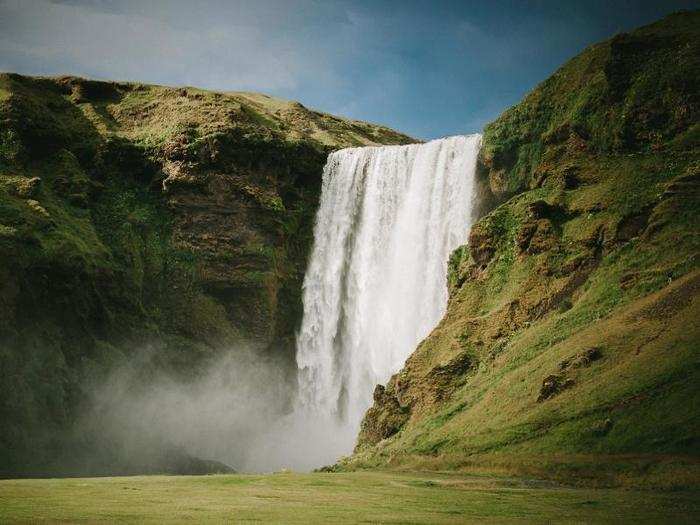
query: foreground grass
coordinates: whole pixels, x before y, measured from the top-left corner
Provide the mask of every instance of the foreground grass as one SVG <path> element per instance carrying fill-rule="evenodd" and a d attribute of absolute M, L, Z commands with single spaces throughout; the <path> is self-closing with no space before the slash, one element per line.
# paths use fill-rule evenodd
<path fill-rule="evenodd" d="M 83 522 L 221 522 L 259 521 L 291 523 L 461 523 L 466 521 L 491 522 L 525 521 L 532 522 L 690 522 L 700 511 L 698 492 L 676 492 L 626 491 L 611 489 L 573 489 L 532 481 L 450 474 L 409 474 L 356 472 L 351 473 L 189 476 L 164 476 L 0 481 L 0 523 Z"/>

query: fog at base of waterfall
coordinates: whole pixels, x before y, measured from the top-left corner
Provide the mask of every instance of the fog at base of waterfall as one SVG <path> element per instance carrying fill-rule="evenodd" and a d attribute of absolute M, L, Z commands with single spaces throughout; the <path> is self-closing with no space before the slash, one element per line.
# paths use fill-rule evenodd
<path fill-rule="evenodd" d="M 362 416 L 370 405 L 375 385 L 385 382 L 399 370 L 420 341 L 427 336 L 444 314 L 447 302 L 447 264 L 451 252 L 467 240 L 472 212 L 474 176 L 481 135 L 458 136 L 405 146 L 369 147 L 344 149 L 330 154 L 323 175 L 322 192 L 314 233 L 314 244 L 303 286 L 303 319 L 297 342 L 297 363 L 299 370 L 298 411 L 335 421 L 353 435 L 357 433 Z"/>
<path fill-rule="evenodd" d="M 355 436 L 350 426 L 336 418 L 293 409 L 295 382 L 290 374 L 289 363 L 273 354 L 261 354 L 260 350 L 242 345 L 226 349 L 204 369 L 199 370 L 194 378 L 187 381 L 167 373 L 158 367 L 158 353 L 151 348 L 140 348 L 135 357 L 126 360 L 101 381 L 85 386 L 88 403 L 74 430 L 81 445 L 57 461 L 64 471 L 90 475 L 155 473 L 173 467 L 173 458 L 179 465 L 189 457 L 220 462 L 240 472 L 271 472 L 286 469 L 306 471 L 334 462 L 353 448 Z"/>

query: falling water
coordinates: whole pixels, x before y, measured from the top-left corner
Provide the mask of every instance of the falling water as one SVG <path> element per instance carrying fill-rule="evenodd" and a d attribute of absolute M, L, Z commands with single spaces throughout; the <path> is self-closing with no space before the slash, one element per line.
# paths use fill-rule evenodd
<path fill-rule="evenodd" d="M 304 314 L 297 345 L 301 406 L 322 417 L 335 417 L 356 431 L 364 411 L 369 407 L 374 386 L 385 382 L 400 369 L 408 356 L 444 315 L 447 301 L 446 272 L 450 252 L 467 240 L 471 214 L 473 179 L 481 136 L 455 136 L 416 145 L 343 149 L 331 154 L 324 171 L 321 200 L 316 220 L 314 246 L 303 287 Z"/>

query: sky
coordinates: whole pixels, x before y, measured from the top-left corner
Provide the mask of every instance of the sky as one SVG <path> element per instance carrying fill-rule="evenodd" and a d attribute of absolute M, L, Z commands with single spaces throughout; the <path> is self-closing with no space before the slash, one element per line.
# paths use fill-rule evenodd
<path fill-rule="evenodd" d="M 0 0 L 0 70 L 37 75 L 76 75 L 93 78 L 193 86 L 222 91 L 257 91 L 302 102 L 305 106 L 338 115 L 384 124 L 420 139 L 477 132 L 587 45 L 645 24 L 681 9 L 700 9 L 700 0 L 595 0 L 521 1 L 305 0 Z"/>

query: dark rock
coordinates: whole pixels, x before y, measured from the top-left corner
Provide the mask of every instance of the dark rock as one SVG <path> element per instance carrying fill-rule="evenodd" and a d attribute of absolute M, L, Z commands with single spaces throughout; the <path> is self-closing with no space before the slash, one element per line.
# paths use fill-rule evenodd
<path fill-rule="evenodd" d="M 469 236 L 469 249 L 472 257 L 476 264 L 482 266 L 486 265 L 492 258 L 496 251 L 496 242 L 490 231 L 481 223 L 478 223 L 473 226 Z"/>
<path fill-rule="evenodd" d="M 516 245 L 520 254 L 526 251 L 530 243 L 530 241 L 534 233 L 537 228 L 537 224 L 533 222 L 525 222 L 521 227 L 516 236 Z"/>
<path fill-rule="evenodd" d="M 575 169 L 569 168 L 564 171 L 563 175 L 564 189 L 575 189 L 581 185 L 581 181 L 577 174 Z"/>
<path fill-rule="evenodd" d="M 549 219 L 540 219 L 526 222 L 522 225 L 516 236 L 516 243 L 519 253 L 538 254 L 553 248 L 556 244 L 556 235 L 552 224 Z"/>
<path fill-rule="evenodd" d="M 375 386 L 375 388 L 373 392 L 373 399 L 375 403 L 378 403 L 382 401 L 385 395 L 385 388 L 383 385 L 379 384 Z"/>
<path fill-rule="evenodd" d="M 328 465 L 320 467 L 314 470 L 314 472 L 325 473 L 333 473 L 338 472 L 340 471 L 340 467 L 337 463 L 332 465 Z"/>
<path fill-rule="evenodd" d="M 530 217 L 534 219 L 539 219 L 552 217 L 558 210 L 559 212 L 559 207 L 555 205 L 552 205 L 543 200 L 539 200 L 531 203 L 527 206 L 527 212 Z"/>
<path fill-rule="evenodd" d="M 401 429 L 408 419 L 410 415 L 408 408 L 401 406 L 397 398 L 382 385 L 376 385 L 373 395 L 374 404 L 367 412 L 362 422 L 357 444 L 356 451 L 368 445 L 373 445 L 384 439 L 391 437 Z"/>
<path fill-rule="evenodd" d="M 425 395 L 435 401 L 439 401 L 447 399 L 466 381 L 467 374 L 475 369 L 478 363 L 471 351 L 462 351 L 446 363 L 441 365 L 436 366 L 429 371 L 426 376 L 426 388 Z"/>
<path fill-rule="evenodd" d="M 114 101 L 118 100 L 121 94 L 120 88 L 126 87 L 118 83 L 98 81 L 74 77 L 63 77 L 56 80 L 62 86 L 67 90 L 70 90 L 71 98 L 75 103 L 80 103 L 100 101 Z"/>
<path fill-rule="evenodd" d="M 592 429 L 594 435 L 598 436 L 602 436 L 607 435 L 613 426 L 613 422 L 609 417 L 603 421 L 596 424 Z"/>
<path fill-rule="evenodd" d="M 560 265 L 560 274 L 565 275 L 578 271 L 594 264 L 596 260 L 595 253 L 592 249 L 583 253 L 571 258 Z"/>
<path fill-rule="evenodd" d="M 639 272 L 629 272 L 624 274 L 620 278 L 620 286 L 622 290 L 626 290 L 630 288 L 635 285 L 639 278 Z"/>
<path fill-rule="evenodd" d="M 588 366 L 593 362 L 599 360 L 602 356 L 601 348 L 593 347 L 584 350 L 565 360 L 560 363 L 560 369 L 563 370 L 579 368 Z"/>
<path fill-rule="evenodd" d="M 574 381 L 570 378 L 566 378 L 561 375 L 552 374 L 546 377 L 543 381 L 537 401 L 541 402 L 551 398 L 568 388 L 574 385 Z"/>
<path fill-rule="evenodd" d="M 521 226 L 516 236 L 516 243 L 519 253 L 537 254 L 548 250 L 554 247 L 557 243 L 557 236 L 552 219 L 561 215 L 565 211 L 557 205 L 550 204 L 543 200 L 538 200 L 529 204 L 526 209 L 527 219 Z"/>
<path fill-rule="evenodd" d="M 468 352 L 461 352 L 447 363 L 444 365 L 439 365 L 432 369 L 429 375 L 437 377 L 438 376 L 447 376 L 449 377 L 466 373 L 468 371 L 474 367 L 474 358 L 472 354 Z"/>
<path fill-rule="evenodd" d="M 638 213 L 626 217 L 621 220 L 617 226 L 615 238 L 618 242 L 626 242 L 639 235 L 647 225 L 651 211 L 652 209 L 648 208 Z"/>
<path fill-rule="evenodd" d="M 676 177 L 667 184 L 661 198 L 664 199 L 679 195 L 680 196 L 688 196 L 697 198 L 700 193 L 700 169 L 694 166 L 689 168 L 685 174 Z"/>
<path fill-rule="evenodd" d="M 165 473 L 179 475 L 194 475 L 217 474 L 231 474 L 237 472 L 233 468 L 219 461 L 203 459 L 195 457 L 181 451 L 170 451 L 164 455 L 160 463 L 154 469 L 155 472 L 161 471 Z"/>
<path fill-rule="evenodd" d="M 564 297 L 560 302 L 557 307 L 557 311 L 560 313 L 563 313 L 569 310 L 573 307 L 572 299 L 568 297 Z"/>

